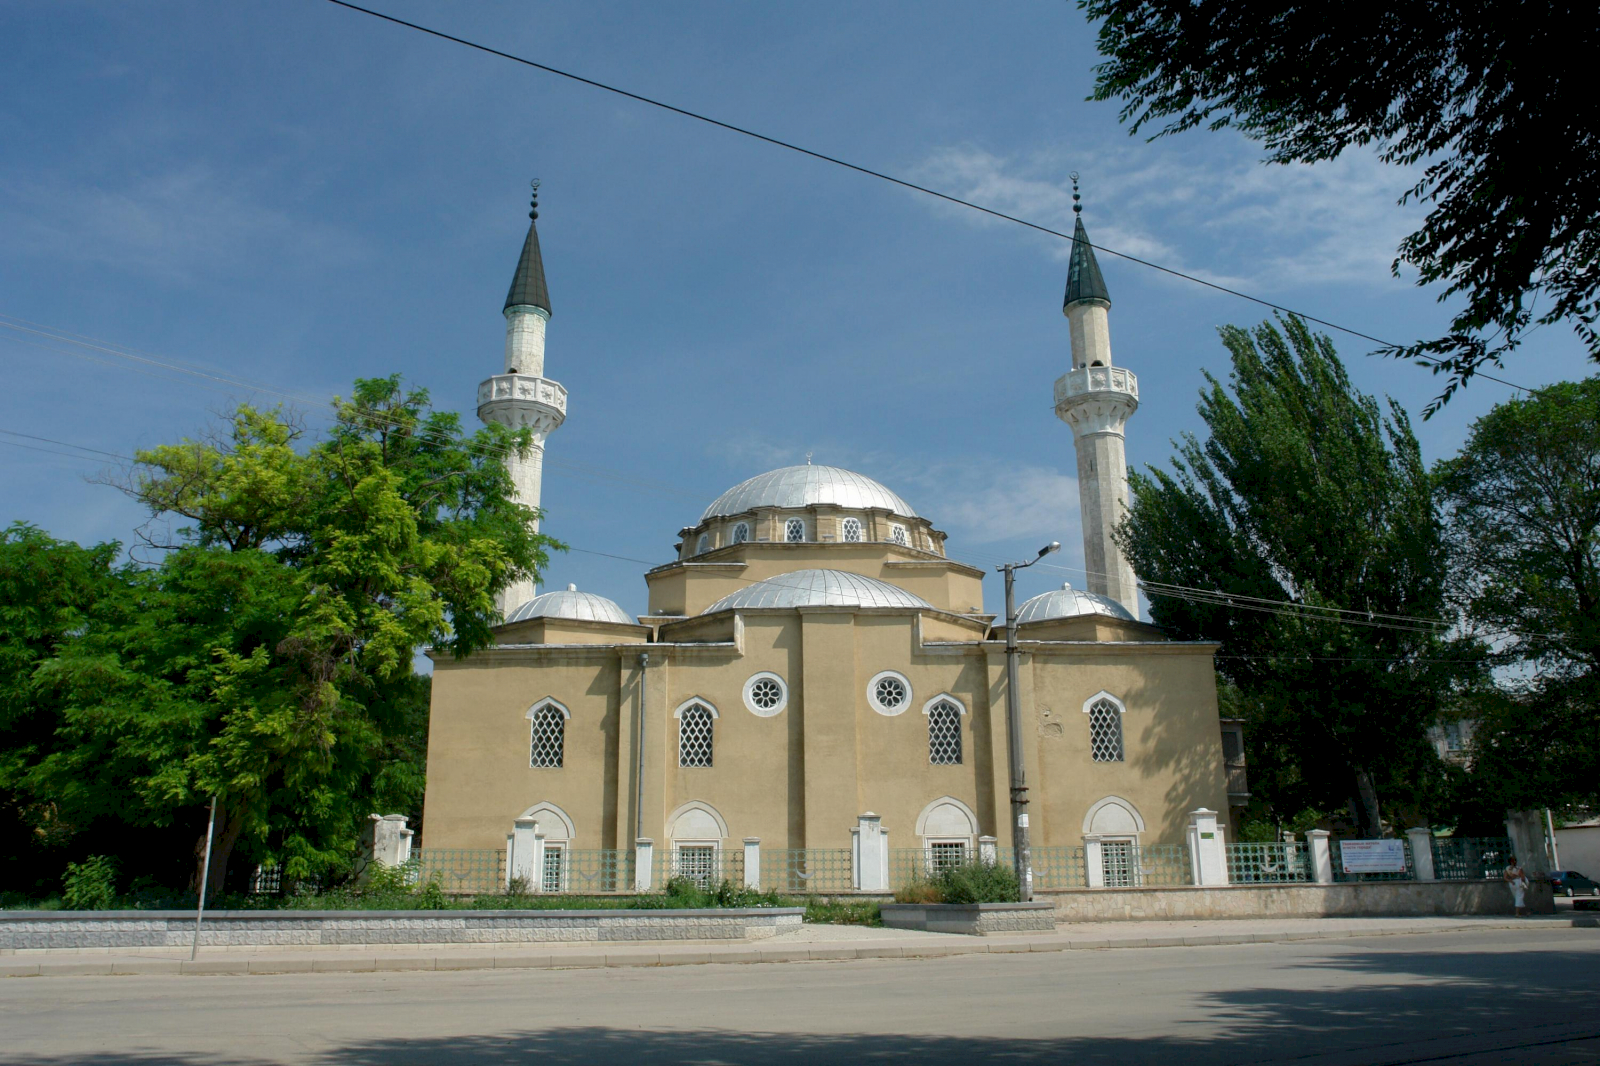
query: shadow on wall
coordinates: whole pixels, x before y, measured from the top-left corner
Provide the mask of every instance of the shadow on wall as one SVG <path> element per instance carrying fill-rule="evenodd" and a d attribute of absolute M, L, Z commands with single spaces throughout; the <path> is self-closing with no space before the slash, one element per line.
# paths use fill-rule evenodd
<path fill-rule="evenodd" d="M 1202 806 L 1218 811 L 1220 821 L 1227 822 L 1226 787 L 1223 766 L 1220 728 L 1213 717 L 1202 743 L 1196 743 L 1192 727 L 1180 729 L 1179 725 L 1189 726 L 1186 705 L 1192 704 L 1193 694 L 1158 690 L 1153 693 L 1144 685 L 1126 694 L 1118 694 L 1129 707 L 1141 710 L 1146 721 L 1136 736 L 1125 732 L 1125 746 L 1135 754 L 1129 763 L 1140 775 L 1170 777 L 1160 821 L 1149 811 L 1142 812 L 1148 824 L 1188 826 L 1190 812 Z M 1230 842 L 1237 839 L 1237 827 L 1228 824 L 1225 835 Z M 1157 841 L 1164 844 L 1184 843 L 1182 829 L 1176 839 Z"/>
<path fill-rule="evenodd" d="M 1105 1035 L 1106 1020 L 1094 1012 L 1063 1011 L 1062 966 L 1095 970 L 1065 975 L 1065 983 L 1139 981 L 1138 973 L 1176 961 L 1173 953 L 1229 949 L 1161 949 L 1112 953 L 1117 959 L 1092 966 L 1070 956 L 945 959 L 917 963 L 929 985 L 909 999 L 885 989 L 878 963 L 830 965 L 834 998 L 873 1002 L 876 1031 L 832 1034 L 699 1028 L 702 1015 L 726 1023 L 728 1010 L 752 1010 L 758 996 L 771 1005 L 770 979 L 745 998 L 736 971 L 722 966 L 690 967 L 659 979 L 681 985 L 675 1024 L 625 1028 L 596 1025 L 486 1032 L 494 1021 L 463 1016 L 455 1020 L 467 1034 L 309 1043 L 292 1060 L 324 1066 L 513 1066 L 531 1062 L 559 1066 L 600 1062 L 804 1066 L 820 1063 L 904 1063 L 962 1066 L 988 1062 L 1123 1066 L 1133 1063 L 1223 1064 L 1302 1061 L 1375 1062 L 1585 1062 L 1600 1059 L 1600 1026 L 1574 1007 L 1600 988 L 1594 950 L 1526 950 L 1511 941 L 1495 947 L 1406 951 L 1355 951 L 1309 947 L 1284 949 L 1271 969 L 1280 988 L 1259 986 L 1248 973 L 1225 979 L 1235 987 L 1209 990 L 1184 981 L 1147 985 L 1139 1022 L 1125 1035 Z M 535 1000 L 545 986 L 532 973 L 516 972 L 484 980 L 430 973 L 405 984 L 381 977 L 384 999 L 400 1010 L 416 997 L 435 997 L 435 1008 L 413 1016 L 423 1029 L 436 1022 L 440 1008 L 470 992 L 487 994 L 500 1019 L 519 1015 L 509 1004 Z M 131 1066 L 157 1063 L 257 1066 L 254 1057 L 99 1051 L 27 1058 L 37 1066 Z M 176 981 L 230 983 L 212 994 L 229 999 L 246 980 L 264 1017 L 298 1002 L 304 993 L 263 978 L 185 978 Z M 946 1002 L 961 1002 L 954 1023 L 1024 1034 L 1016 1036 L 945 1036 L 933 1032 Z M 617 981 L 635 987 L 649 976 L 626 972 L 549 979 L 595 980 L 595 995 L 618 995 Z M 816 970 L 808 967 L 804 1001 L 792 1004 L 798 1029 L 819 1008 Z M 1004 980 L 983 981 L 1010 973 L 1038 991 L 1021 999 Z M 624 996 L 611 1005 L 618 1016 L 643 1005 Z M 749 1016 L 771 1026 L 776 1019 L 758 1010 Z M 1162 1027 L 1184 1035 L 1137 1035 Z M 1047 1036 L 1066 1030 L 1094 1035 Z"/>

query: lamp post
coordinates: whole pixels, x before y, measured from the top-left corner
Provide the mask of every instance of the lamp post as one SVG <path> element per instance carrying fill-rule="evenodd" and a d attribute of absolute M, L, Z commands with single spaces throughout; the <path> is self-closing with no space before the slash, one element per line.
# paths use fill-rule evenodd
<path fill-rule="evenodd" d="M 1016 611 L 1014 599 L 1015 571 L 1035 564 L 1047 555 L 1060 550 L 1060 543 L 1053 541 L 1040 550 L 1035 558 L 1026 562 L 1005 564 L 997 567 L 1005 576 L 1007 712 L 1010 788 L 1015 860 L 1019 881 L 1021 901 L 1027 902 L 1033 900 L 1033 885 L 1028 808 L 1028 791 L 1023 755 L 1020 701 L 1018 693 L 1018 656 Z"/>

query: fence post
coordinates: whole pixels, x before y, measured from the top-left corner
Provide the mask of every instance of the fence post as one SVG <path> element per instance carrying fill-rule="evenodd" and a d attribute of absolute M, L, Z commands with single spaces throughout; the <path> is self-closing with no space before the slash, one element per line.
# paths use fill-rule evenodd
<path fill-rule="evenodd" d="M 760 889 L 760 837 L 745 837 L 743 841 L 743 886 L 750 889 Z"/>
<path fill-rule="evenodd" d="M 1412 854 L 1413 868 L 1416 881 L 1433 881 L 1438 879 L 1434 868 L 1432 848 L 1431 844 L 1433 836 L 1430 828 L 1416 827 L 1406 830 Z"/>
<path fill-rule="evenodd" d="M 385 815 L 370 814 L 372 841 L 372 860 L 379 865 L 386 867 L 401 866 L 408 856 L 411 831 L 406 828 L 406 816 L 397 814 Z"/>
<path fill-rule="evenodd" d="M 1190 813 L 1190 838 L 1195 851 L 1194 869 L 1198 876 L 1197 884 L 1201 886 L 1223 886 L 1229 883 L 1224 842 L 1217 825 L 1217 811 L 1199 807 Z"/>
<path fill-rule="evenodd" d="M 1533 810 L 1507 812 L 1505 823 L 1508 837 L 1517 860 L 1532 881 L 1547 878 L 1549 871 L 1549 863 L 1545 840 L 1545 830 L 1542 812 Z"/>
<path fill-rule="evenodd" d="M 1332 884 L 1334 880 L 1329 840 L 1331 832 L 1321 829 L 1313 829 L 1305 833 L 1310 845 L 1311 853 L 1312 879 L 1316 884 Z"/>
<path fill-rule="evenodd" d="M 635 840 L 635 890 L 640 892 L 649 891 L 652 886 L 653 858 L 653 839 L 640 837 Z"/>
<path fill-rule="evenodd" d="M 980 862 L 988 866 L 994 866 L 998 864 L 997 837 L 985 835 L 978 838 L 978 850 Z"/>
<path fill-rule="evenodd" d="M 537 819 L 531 818 L 515 818 L 507 872 L 508 886 L 513 880 L 522 879 L 530 892 L 537 891 L 538 884 L 536 878 L 539 867 L 538 842 L 543 842 L 537 831 Z"/>
<path fill-rule="evenodd" d="M 504 888 L 509 889 L 511 881 L 514 875 L 515 849 L 515 833 L 507 833 L 504 852 Z"/>
<path fill-rule="evenodd" d="M 1085 865 L 1087 884 L 1089 888 L 1104 888 L 1104 880 L 1103 857 L 1100 835 L 1089 834 L 1083 837 L 1085 857 Z"/>
<path fill-rule="evenodd" d="M 852 828 L 852 885 L 856 890 L 882 892 L 888 889 L 886 832 L 881 825 L 881 817 L 870 811 L 859 816 L 857 826 Z"/>

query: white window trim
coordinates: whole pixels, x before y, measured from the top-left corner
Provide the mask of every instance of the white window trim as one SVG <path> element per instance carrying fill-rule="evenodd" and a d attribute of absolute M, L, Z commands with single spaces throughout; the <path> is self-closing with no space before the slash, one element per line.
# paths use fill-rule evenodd
<path fill-rule="evenodd" d="M 730 531 L 730 543 L 737 544 L 750 542 L 751 536 L 751 531 L 748 523 L 742 521 L 735 524 Z M 740 537 L 740 531 L 743 531 L 743 538 Z"/>
<path fill-rule="evenodd" d="M 845 516 L 840 523 L 840 543 L 862 543 L 865 539 L 865 527 L 861 520 L 853 516 Z M 848 527 L 850 523 L 855 523 L 856 538 L 852 540 L 848 534 Z"/>
<path fill-rule="evenodd" d="M 1119 796 L 1112 795 L 1104 797 L 1092 805 L 1085 814 L 1082 824 L 1082 833 L 1087 834 L 1093 833 L 1091 827 L 1097 814 L 1107 806 L 1120 806 L 1131 815 L 1135 825 L 1135 833 L 1132 838 L 1137 844 L 1137 837 L 1146 831 L 1146 825 L 1138 809 L 1131 801 Z M 1124 839 L 1123 835 L 1103 835 L 1101 839 Z"/>
<path fill-rule="evenodd" d="M 902 524 L 895 523 L 890 525 L 890 531 L 889 542 L 900 546 L 911 547 L 911 538 L 909 528 Z M 896 533 L 899 533 L 903 539 L 896 539 Z"/>
<path fill-rule="evenodd" d="M 682 765 L 683 753 L 682 714 L 688 709 L 697 705 L 705 708 L 714 722 L 720 719 L 720 715 L 714 704 L 707 700 L 697 697 L 693 697 L 680 704 L 673 712 L 673 717 L 680 721 L 680 730 L 678 738 L 679 751 L 677 770 L 694 769 L 712 769 L 715 764 L 715 732 L 714 727 L 711 753 L 711 762 L 707 765 L 686 766 Z"/>
<path fill-rule="evenodd" d="M 934 862 L 934 845 L 960 844 L 962 848 L 962 866 L 972 861 L 976 858 L 975 840 L 971 837 L 937 837 L 924 839 L 923 847 L 924 857 L 924 870 L 931 875 L 936 869 Z"/>
<path fill-rule="evenodd" d="M 709 532 L 698 535 L 695 555 L 707 553 L 711 548 L 711 538 Z"/>
<path fill-rule="evenodd" d="M 929 766 L 962 766 L 966 764 L 967 746 L 964 733 L 967 710 L 963 702 L 949 693 L 940 693 L 925 702 L 922 713 L 929 721 Z M 957 709 L 957 731 L 960 744 L 960 759 L 955 762 L 936 763 L 932 762 L 931 739 L 931 710 L 941 703 L 950 704 Z"/>
<path fill-rule="evenodd" d="M 743 688 L 743 699 L 748 710 L 757 717 L 766 718 L 774 717 L 780 714 L 786 709 L 789 695 L 788 687 L 783 678 L 775 673 L 767 672 L 759 672 L 748 678 Z M 761 708 L 753 700 L 752 691 L 756 683 L 762 680 L 769 680 L 777 684 L 780 694 L 779 702 L 772 708 Z"/>
<path fill-rule="evenodd" d="M 1081 709 L 1083 713 L 1089 714 L 1093 705 L 1103 699 L 1113 704 L 1119 714 L 1126 714 L 1126 706 L 1120 699 L 1108 691 L 1102 690 L 1084 701 Z"/>
<path fill-rule="evenodd" d="M 892 717 L 902 714 L 912 705 L 914 689 L 908 679 L 898 671 L 884 670 L 872 676 L 866 687 L 867 700 L 872 709 L 883 716 Z M 897 679 L 905 688 L 906 696 L 901 706 L 893 708 L 884 706 L 877 700 L 876 689 L 879 682 L 889 678 Z"/>
<path fill-rule="evenodd" d="M 926 716 L 930 715 L 934 706 L 941 702 L 948 702 L 957 708 L 960 719 L 964 720 L 967 715 L 967 709 L 963 701 L 947 692 L 941 692 L 928 700 L 924 703 L 922 713 Z"/>
<path fill-rule="evenodd" d="M 928 838 L 926 832 L 928 820 L 936 809 L 946 805 L 953 806 L 964 814 L 974 836 L 978 831 L 979 821 L 974 810 L 965 802 L 953 796 L 944 795 L 928 803 L 919 814 L 915 824 L 915 834 L 926 842 Z M 959 839 L 971 839 L 971 837 L 941 837 L 930 838 L 941 841 Z"/>
<path fill-rule="evenodd" d="M 531 721 L 537 712 L 547 706 L 552 706 L 560 711 L 563 719 L 570 721 L 571 717 L 569 709 L 562 703 L 551 697 L 545 697 L 534 703 L 525 714 L 525 718 Z"/>
<path fill-rule="evenodd" d="M 557 894 L 563 894 L 568 891 L 570 874 L 570 856 L 566 854 L 569 847 L 570 841 L 545 841 L 543 849 L 545 857 L 554 852 L 562 853 L 557 887 L 553 889 L 545 888 L 544 872 L 542 868 L 536 872 L 538 883 L 537 891 L 541 893 L 550 892 Z"/>
<path fill-rule="evenodd" d="M 680 862 L 680 850 L 685 847 L 700 848 L 708 848 L 712 851 L 711 862 L 711 873 L 707 883 L 712 886 L 723 880 L 723 871 L 722 844 L 720 840 L 706 839 L 674 839 L 671 843 L 671 850 L 669 854 L 669 876 L 684 876 Z"/>
<path fill-rule="evenodd" d="M 783 530 L 783 543 L 810 543 L 809 530 L 805 519 L 801 517 L 791 517 L 784 519 Z M 792 540 L 789 535 L 789 530 L 792 523 L 799 523 L 801 532 L 800 540 Z"/>
<path fill-rule="evenodd" d="M 547 697 L 538 701 L 526 712 L 525 717 L 529 724 L 528 747 L 528 765 L 530 769 L 544 770 L 551 769 L 565 769 L 565 724 L 571 720 L 570 712 L 565 705 L 551 697 Z M 562 720 L 562 760 L 561 765 L 555 766 L 538 765 L 534 762 L 532 749 L 534 737 L 534 731 L 537 727 L 536 719 L 540 712 L 548 708 L 554 708 L 560 712 Z"/>
<path fill-rule="evenodd" d="M 710 713 L 713 719 L 719 719 L 720 715 L 714 704 L 705 698 L 696 696 L 685 700 L 674 710 L 673 715 L 674 719 L 681 719 L 682 713 L 693 705 L 698 704 L 705 707 Z"/>
<path fill-rule="evenodd" d="M 1119 698 L 1105 690 L 1100 692 L 1086 700 L 1082 707 L 1083 714 L 1090 715 L 1090 761 L 1105 764 L 1126 763 L 1128 751 L 1126 732 L 1122 720 L 1126 713 L 1126 706 Z M 1092 710 L 1094 705 L 1102 701 L 1110 703 L 1117 712 L 1118 742 L 1121 758 L 1112 760 L 1098 760 L 1093 757 L 1093 729 Z"/>

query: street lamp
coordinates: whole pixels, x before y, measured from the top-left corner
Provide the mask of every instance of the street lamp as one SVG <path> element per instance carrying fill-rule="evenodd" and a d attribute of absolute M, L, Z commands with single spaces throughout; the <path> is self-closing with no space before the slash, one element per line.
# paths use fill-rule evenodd
<path fill-rule="evenodd" d="M 1018 656 L 1016 611 L 1014 599 L 1015 571 L 1034 565 L 1046 556 L 1060 550 L 1060 543 L 1052 541 L 1038 552 L 1035 558 L 1026 562 L 1008 563 L 997 567 L 1005 576 L 1007 711 L 1010 787 L 1015 861 L 1019 882 L 1021 900 L 1027 902 L 1033 900 L 1033 882 L 1028 811 L 1028 790 L 1023 756 L 1020 702 L 1018 694 Z"/>

